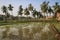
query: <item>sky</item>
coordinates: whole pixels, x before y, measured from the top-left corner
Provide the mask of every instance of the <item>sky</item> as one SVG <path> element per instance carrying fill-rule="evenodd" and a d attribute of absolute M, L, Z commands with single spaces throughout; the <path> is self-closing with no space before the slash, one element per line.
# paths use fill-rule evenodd
<path fill-rule="evenodd" d="M 0 14 L 3 14 L 2 10 L 1 12 L 1 8 L 4 4 L 7 8 L 9 5 L 10 4 L 12 4 L 13 8 L 14 6 L 13 11 L 13 15 L 15 15 L 16 17 L 18 10 L 19 6 L 22 5 L 25 10 L 26 6 L 27 8 L 30 3 L 34 6 L 35 9 L 36 7 L 36 10 L 40 11 L 40 4 L 41 6 L 42 2 L 46 1 L 47 3 L 49 1 L 50 3 L 49 4 L 50 6 L 54 5 L 55 1 L 56 2 L 60 2 L 60 0 L 4 0 L 0 0 Z M 12 14 L 11 13 L 11 15 L 12 15 Z M 59 4 L 60 4 L 60 3 L 59 3 Z"/>

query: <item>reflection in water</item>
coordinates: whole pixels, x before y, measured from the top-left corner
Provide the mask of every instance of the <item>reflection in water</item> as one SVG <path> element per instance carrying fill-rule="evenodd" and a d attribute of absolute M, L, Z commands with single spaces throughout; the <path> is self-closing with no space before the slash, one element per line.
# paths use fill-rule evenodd
<path fill-rule="evenodd" d="M 51 24 L 47 23 L 45 25 L 41 25 L 41 23 L 23 23 L 25 24 L 12 25 L 0 26 L 0 40 L 56 40 L 54 38 L 54 34 L 50 27 L 48 26 Z"/>

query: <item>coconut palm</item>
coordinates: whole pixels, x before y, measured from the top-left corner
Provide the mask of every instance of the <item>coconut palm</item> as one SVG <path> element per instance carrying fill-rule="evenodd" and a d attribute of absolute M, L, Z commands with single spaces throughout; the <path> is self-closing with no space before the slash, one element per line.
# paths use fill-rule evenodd
<path fill-rule="evenodd" d="M 57 12 L 60 8 L 60 6 L 57 1 L 53 7 L 54 8 L 54 12 Z"/>
<path fill-rule="evenodd" d="M 23 10 L 22 5 L 20 5 L 19 8 L 18 15 L 21 15 L 22 17 L 23 12 L 22 14 Z"/>
<path fill-rule="evenodd" d="M 12 14 L 13 16 L 13 11 L 12 13 L 13 9 L 13 7 L 10 3 L 8 8 L 9 10 Z M 12 20 L 11 16 L 10 17 Z"/>
<path fill-rule="evenodd" d="M 46 13 L 48 9 L 48 6 L 49 2 L 44 1 L 41 5 L 41 9 L 42 13 Z M 44 16 L 45 16 L 45 15 L 44 14 Z"/>
<path fill-rule="evenodd" d="M 54 13 L 52 8 L 50 7 L 52 6 L 49 6 L 48 10 L 48 14 L 49 12 L 51 17 L 51 13 Z"/>
<path fill-rule="evenodd" d="M 30 14 L 27 8 L 26 7 L 25 11 L 24 11 L 26 16 L 28 16 Z"/>
<path fill-rule="evenodd" d="M 52 7 L 51 9 L 51 5 L 50 7 L 49 5 L 48 12 L 53 12 Z"/>
<path fill-rule="evenodd" d="M 35 17 L 37 14 L 37 12 L 35 8 L 33 11 L 33 16 Z"/>
<path fill-rule="evenodd" d="M 4 12 L 5 14 L 4 21 L 6 21 L 7 13 L 8 13 L 7 8 L 4 4 L 2 7 L 3 14 Z"/>
<path fill-rule="evenodd" d="M 43 13 L 47 12 L 48 6 L 48 5 L 45 0 L 41 5 L 41 10 Z"/>
<path fill-rule="evenodd" d="M 38 18 L 42 17 L 42 14 L 35 9 L 33 11 L 33 17 L 37 17 Z"/>
<path fill-rule="evenodd" d="M 33 7 L 31 3 L 28 5 L 29 14 L 30 12 L 31 17 L 33 17 L 32 12 L 33 11 Z"/>
<path fill-rule="evenodd" d="M 12 14 L 13 8 L 13 7 L 10 3 L 8 8 L 11 12 Z"/>
<path fill-rule="evenodd" d="M 59 9 L 60 9 L 60 4 L 59 6 L 58 2 L 55 2 L 55 5 L 53 7 L 55 15 L 56 18 L 56 14 Z"/>
<path fill-rule="evenodd" d="M 32 4 L 29 4 L 28 10 L 31 11 L 33 10 L 33 8 Z"/>

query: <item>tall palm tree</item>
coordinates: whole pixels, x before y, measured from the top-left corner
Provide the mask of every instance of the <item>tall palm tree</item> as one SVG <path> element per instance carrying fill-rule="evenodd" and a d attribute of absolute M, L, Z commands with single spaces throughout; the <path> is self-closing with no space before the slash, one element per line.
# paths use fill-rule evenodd
<path fill-rule="evenodd" d="M 4 12 L 5 14 L 4 21 L 6 21 L 7 13 L 8 13 L 7 8 L 4 4 L 2 7 L 3 14 Z"/>
<path fill-rule="evenodd" d="M 28 5 L 28 9 L 30 14 L 28 14 L 32 16 L 30 17 L 33 17 L 32 13 L 33 11 L 33 7 L 31 3 Z"/>
<path fill-rule="evenodd" d="M 55 2 L 55 5 L 53 6 L 54 10 L 54 12 L 57 12 L 60 8 L 60 4 L 59 6 L 58 2 Z"/>
<path fill-rule="evenodd" d="M 51 17 L 51 13 L 54 13 L 52 8 L 50 7 L 52 6 L 49 6 L 48 10 L 48 14 L 49 12 Z"/>
<path fill-rule="evenodd" d="M 41 5 L 41 9 L 42 13 L 46 13 L 48 9 L 48 6 L 49 2 L 44 1 Z M 45 14 L 44 15 L 45 17 Z"/>
<path fill-rule="evenodd" d="M 35 9 L 33 11 L 33 17 L 39 18 L 42 17 L 42 14 Z"/>
<path fill-rule="evenodd" d="M 29 4 L 28 10 L 31 11 L 33 10 L 33 8 L 32 4 Z"/>
<path fill-rule="evenodd" d="M 53 7 L 55 15 L 56 18 L 57 11 L 60 10 L 60 6 L 57 1 L 56 3 L 55 1 L 55 5 Z"/>
<path fill-rule="evenodd" d="M 49 5 L 48 12 L 53 12 L 52 7 L 51 9 L 51 5 L 50 7 Z"/>
<path fill-rule="evenodd" d="M 25 11 L 24 11 L 26 16 L 28 17 L 29 13 L 30 14 L 27 8 L 26 7 Z"/>
<path fill-rule="evenodd" d="M 34 18 L 37 14 L 37 12 L 35 8 L 33 11 L 33 16 Z"/>
<path fill-rule="evenodd" d="M 20 5 L 19 8 L 18 15 L 21 15 L 22 17 L 23 12 L 22 14 L 23 10 L 22 5 Z"/>
<path fill-rule="evenodd" d="M 9 10 L 12 14 L 13 16 L 13 11 L 12 13 L 13 9 L 13 7 L 10 3 L 8 8 Z M 11 16 L 10 17 L 12 20 Z"/>

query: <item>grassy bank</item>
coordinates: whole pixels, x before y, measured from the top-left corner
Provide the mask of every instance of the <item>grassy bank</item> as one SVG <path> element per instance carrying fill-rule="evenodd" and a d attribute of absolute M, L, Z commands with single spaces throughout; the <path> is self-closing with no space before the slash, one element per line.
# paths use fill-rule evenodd
<path fill-rule="evenodd" d="M 48 21 L 26 21 L 18 20 L 20 21 L 14 20 L 10 20 L 6 22 L 4 21 L 0 21 L 0 26 L 9 25 L 11 25 L 16 24 L 16 25 L 20 24 L 24 23 L 22 24 L 26 23 L 27 24 L 32 23 L 36 23 L 45 24 L 43 25 L 47 24 L 45 23 L 54 24 L 56 28 L 60 30 L 60 26 L 59 28 L 60 24 L 60 22 L 56 21 L 50 21 L 52 20 Z"/>
<path fill-rule="evenodd" d="M 32 39 L 32 40 L 57 40 L 54 38 L 54 32 L 51 30 L 51 28 L 49 27 L 50 24 L 54 24 L 57 29 L 60 30 L 58 26 L 60 25 L 60 22 L 51 22 L 49 21 L 49 22 L 46 22 L 46 21 L 41 22 L 39 21 L 39 22 L 32 22 L 33 21 L 29 22 L 29 21 L 16 21 L 16 20 L 13 20 L 13 21 L 7 21 L 8 22 L 0 21 L 0 30 L 7 29 L 2 33 L 4 38 L 5 37 L 7 40 L 10 40 L 10 39 L 8 39 L 8 38 L 12 37 L 12 40 L 19 40 L 22 39 L 23 40 L 25 39 L 25 40 L 31 40 Z M 9 34 L 9 37 L 7 37 L 8 35 L 7 35 L 8 32 L 11 32 L 11 35 Z M 15 35 L 15 33 L 19 33 L 19 35 Z M 12 32 L 10 30 L 12 30 Z M 24 35 L 23 37 L 22 35 Z M 3 28 L 1 29 L 1 28 Z M 17 36 L 15 37 L 15 36 Z M 29 36 L 27 37 L 27 36 Z M 1 27 L 2 26 L 2 27 Z M 17 31 L 18 30 L 18 31 Z M 14 34 L 13 33 L 14 33 Z M 20 36 L 20 37 L 19 37 Z M 0 37 L 1 38 L 1 37 Z M 5 39 L 4 40 L 5 40 Z"/>

